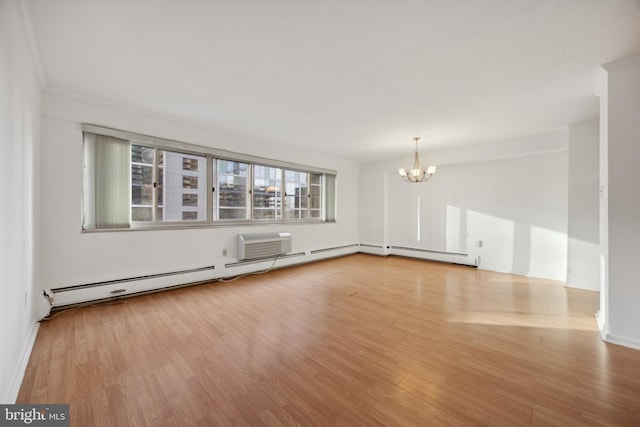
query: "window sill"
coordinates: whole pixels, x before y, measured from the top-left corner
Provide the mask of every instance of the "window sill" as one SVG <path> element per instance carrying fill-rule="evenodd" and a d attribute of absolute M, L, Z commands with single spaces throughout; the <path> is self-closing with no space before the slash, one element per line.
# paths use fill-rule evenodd
<path fill-rule="evenodd" d="M 138 231 L 161 230 L 206 229 L 237 227 L 275 226 L 327 224 L 332 224 L 337 222 L 334 220 L 285 220 L 280 221 L 266 220 L 256 220 L 250 221 L 239 221 L 193 222 L 188 224 L 176 222 L 171 222 L 151 224 L 137 223 L 132 223 L 130 228 L 100 229 L 82 229 L 81 233 L 96 233 L 127 232 Z"/>

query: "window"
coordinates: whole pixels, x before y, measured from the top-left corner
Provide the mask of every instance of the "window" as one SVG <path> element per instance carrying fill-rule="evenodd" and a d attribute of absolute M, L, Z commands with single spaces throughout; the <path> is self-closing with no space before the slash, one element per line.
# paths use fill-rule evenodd
<path fill-rule="evenodd" d="M 157 210 L 158 214 L 157 221 L 205 221 L 207 217 L 207 157 L 165 150 L 158 150 L 160 158 L 157 169 L 158 173 L 157 188 L 158 199 Z M 190 185 L 185 186 L 185 178 Z"/>
<path fill-rule="evenodd" d="M 322 218 L 325 210 L 324 197 L 323 199 L 324 191 L 326 185 L 323 181 L 323 176 L 320 174 L 310 174 L 309 207 L 309 218 Z"/>
<path fill-rule="evenodd" d="M 149 222 L 197 220 L 206 221 L 206 187 L 206 167 L 207 161 L 206 157 L 158 149 L 131 143 L 131 222 Z M 183 214 L 189 212 L 188 216 Z"/>
<path fill-rule="evenodd" d="M 262 159 L 213 149 L 84 124 L 83 230 L 96 230 L 119 228 L 146 228 L 185 223 L 211 225 L 217 223 L 260 223 L 272 221 L 311 221 L 318 222 L 335 220 L 335 173 L 311 169 L 274 160 L 270 165 Z"/>
<path fill-rule="evenodd" d="M 183 188 L 188 189 L 198 188 L 198 177 L 196 176 L 184 176 L 183 174 Z"/>
<path fill-rule="evenodd" d="M 248 184 L 249 174 L 249 164 L 234 161 L 224 160 L 217 160 L 218 170 L 217 178 L 218 190 L 218 200 L 217 219 L 222 220 L 245 220 L 249 219 L 249 188 Z"/>
<path fill-rule="evenodd" d="M 309 195 L 308 179 L 309 175 L 305 172 L 293 171 L 286 170 L 285 173 L 285 218 L 290 219 L 304 219 L 308 217 Z"/>
<path fill-rule="evenodd" d="M 155 159 L 155 150 L 150 148 L 136 145 L 131 145 L 131 219 L 134 221 L 153 221 L 153 207 L 154 203 L 153 199 L 154 189 L 153 190 L 154 179 L 153 175 Z"/>
<path fill-rule="evenodd" d="M 185 220 L 197 220 L 198 218 L 198 214 L 197 212 L 193 212 L 183 211 L 182 215 L 182 219 Z"/>
<path fill-rule="evenodd" d="M 260 165 L 255 165 L 253 173 L 253 219 L 258 220 L 274 220 L 281 219 L 282 215 L 282 170 L 278 168 Z"/>

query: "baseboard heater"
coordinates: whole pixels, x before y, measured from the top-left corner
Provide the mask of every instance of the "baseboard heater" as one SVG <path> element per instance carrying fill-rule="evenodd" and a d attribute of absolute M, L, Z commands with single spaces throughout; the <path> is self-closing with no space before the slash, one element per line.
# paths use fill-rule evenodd
<path fill-rule="evenodd" d="M 225 268 L 230 268 L 248 265 L 253 264 L 262 263 L 272 261 L 278 259 L 286 259 L 306 256 L 304 252 L 299 252 L 297 253 L 291 253 L 283 255 L 279 255 L 267 257 L 263 257 L 255 259 L 247 259 L 229 263 L 225 264 Z"/>
<path fill-rule="evenodd" d="M 381 245 L 363 244 L 362 243 L 357 246 L 361 247 L 370 248 L 380 249 L 384 249 L 385 247 Z M 389 248 L 388 245 L 387 248 Z"/>
<path fill-rule="evenodd" d="M 85 302 L 116 298 L 122 296 L 130 296 L 184 285 L 210 281 L 214 278 L 214 266 L 207 266 L 198 268 L 124 278 L 56 288 L 51 288 L 50 292 L 53 298 L 53 309 L 70 306 Z"/>
<path fill-rule="evenodd" d="M 425 249 L 395 246 L 391 246 L 391 255 L 397 255 L 423 259 L 434 261 L 442 262 L 465 265 L 476 267 L 480 264 L 477 256 L 463 253 L 459 253 L 439 251 Z"/>
<path fill-rule="evenodd" d="M 310 251 L 310 254 L 315 254 L 328 252 L 341 250 L 353 248 L 357 248 L 360 246 L 357 244 L 353 244 L 351 245 L 347 245 L 335 247 L 319 249 Z"/>

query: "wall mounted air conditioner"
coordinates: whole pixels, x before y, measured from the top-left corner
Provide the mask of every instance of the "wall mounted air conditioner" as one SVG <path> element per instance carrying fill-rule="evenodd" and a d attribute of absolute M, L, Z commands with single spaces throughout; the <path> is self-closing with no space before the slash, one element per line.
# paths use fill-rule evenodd
<path fill-rule="evenodd" d="M 281 233 L 267 233 L 245 234 L 237 235 L 237 258 L 240 260 L 246 260 L 273 257 L 286 254 L 291 251 L 291 234 L 286 231 Z"/>

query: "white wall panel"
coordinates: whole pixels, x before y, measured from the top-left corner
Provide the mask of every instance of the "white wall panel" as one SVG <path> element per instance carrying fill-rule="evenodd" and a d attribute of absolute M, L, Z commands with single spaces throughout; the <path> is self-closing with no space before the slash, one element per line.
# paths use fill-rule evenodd
<path fill-rule="evenodd" d="M 604 66 L 608 73 L 608 123 L 606 127 L 607 137 L 606 147 L 608 164 L 606 170 L 608 181 L 604 190 L 605 196 L 601 202 L 607 204 L 607 212 L 601 219 L 608 230 L 608 241 L 604 244 L 608 254 L 607 316 L 609 325 L 605 325 L 606 340 L 640 349 L 640 288 L 638 284 L 638 243 L 640 239 L 640 192 L 637 187 L 640 180 L 640 169 L 637 164 L 640 157 L 640 121 L 638 120 L 640 108 L 640 56 L 615 62 Z"/>
<path fill-rule="evenodd" d="M 438 165 L 437 173 L 426 183 L 410 184 L 402 181 L 392 163 L 363 166 L 361 174 L 361 218 L 368 215 L 367 209 L 379 211 L 384 196 L 373 191 L 373 185 L 366 181 L 366 177 L 386 174 L 388 190 L 388 224 L 390 245 L 447 252 L 458 252 L 479 255 L 480 268 L 555 279 L 564 281 L 566 276 L 567 218 L 567 132 L 540 135 L 542 152 L 531 152 L 532 138 L 494 146 L 490 151 L 496 159 L 480 158 L 471 162 L 466 152 L 459 155 L 457 163 L 455 153 L 441 153 L 425 157 Z M 379 237 L 379 230 L 371 230 L 367 227 L 383 227 L 378 216 L 377 225 L 361 219 L 361 236 Z M 445 164 L 438 164 L 438 158 L 443 160 Z"/>
<path fill-rule="evenodd" d="M 30 48 L 18 2 L 2 1 L 0 7 L 0 201 L 2 205 L 0 209 L 0 403 L 14 403 L 26 366 L 37 328 L 36 320 L 43 308 L 43 297 L 38 291 L 38 196 L 39 174 L 38 167 L 41 93 L 36 74 L 36 65 L 31 61 Z"/>
<path fill-rule="evenodd" d="M 599 244 L 599 120 L 572 125 L 569 130 L 569 165 L 568 188 L 568 236 L 567 285 L 573 287 L 596 291 L 600 289 Z"/>

